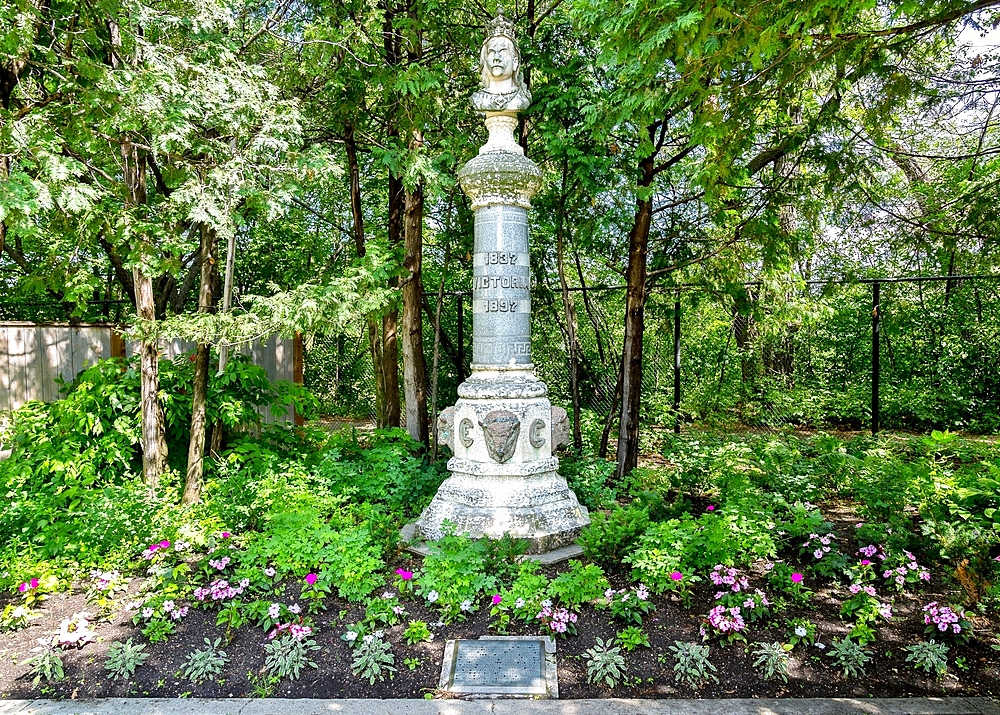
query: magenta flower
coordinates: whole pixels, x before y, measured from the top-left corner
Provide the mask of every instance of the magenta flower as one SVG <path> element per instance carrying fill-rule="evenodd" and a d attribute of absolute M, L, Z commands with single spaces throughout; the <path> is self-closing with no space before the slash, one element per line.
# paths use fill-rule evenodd
<path fill-rule="evenodd" d="M 793 583 L 799 583 L 802 581 L 803 577 L 801 573 L 792 573 L 790 578 Z"/>
<path fill-rule="evenodd" d="M 502 600 L 502 596 L 499 594 L 494 594 L 492 597 L 492 604 L 495 606 L 500 604 Z"/>
<path fill-rule="evenodd" d="M 673 571 L 670 576 L 672 580 L 676 581 L 680 581 L 683 577 L 682 573 L 678 571 Z"/>
<path fill-rule="evenodd" d="M 865 559 L 861 561 L 861 565 L 866 566 L 871 564 L 871 562 L 869 560 Z"/>
<path fill-rule="evenodd" d="M 33 578 L 30 582 L 30 588 L 34 589 L 38 587 L 39 583 L 38 579 L 37 578 Z"/>
<path fill-rule="evenodd" d="M 20 593 L 24 593 L 28 590 L 28 586 L 27 582 L 23 582 L 18 586 L 18 590 Z"/>
<path fill-rule="evenodd" d="M 706 507 L 706 511 L 707 511 L 711 512 L 715 510 L 715 505 L 713 504 L 711 504 Z"/>
<path fill-rule="evenodd" d="M 148 549 L 150 552 L 154 552 L 159 549 L 159 544 L 153 544 L 149 545 Z"/>
<path fill-rule="evenodd" d="M 310 585 L 314 585 L 317 580 L 317 575 L 314 573 L 309 573 L 305 578 L 306 582 Z"/>
<path fill-rule="evenodd" d="M 400 568 L 395 572 L 402 580 L 407 581 L 411 580 L 413 576 L 413 572 Z"/>
<path fill-rule="evenodd" d="M 221 534 L 221 538 L 223 539 L 227 539 L 230 538 L 231 534 L 228 532 L 222 532 Z"/>
<path fill-rule="evenodd" d="M 164 541 L 159 542 L 158 546 L 161 548 L 169 548 L 170 544 L 170 541 L 166 540 L 162 540 Z"/>

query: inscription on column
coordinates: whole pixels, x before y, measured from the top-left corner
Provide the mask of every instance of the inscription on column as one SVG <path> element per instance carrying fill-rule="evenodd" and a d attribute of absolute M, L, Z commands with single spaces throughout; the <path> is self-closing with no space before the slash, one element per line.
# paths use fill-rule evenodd
<path fill-rule="evenodd" d="M 525 210 L 514 207 L 488 206 L 476 210 L 476 243 L 473 258 L 473 286 L 474 362 L 481 364 L 530 364 L 530 268 L 527 247 L 527 223 Z"/>

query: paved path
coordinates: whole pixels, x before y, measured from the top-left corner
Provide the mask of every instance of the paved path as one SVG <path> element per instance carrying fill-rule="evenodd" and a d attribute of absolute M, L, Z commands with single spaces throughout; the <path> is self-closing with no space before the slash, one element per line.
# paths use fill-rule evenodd
<path fill-rule="evenodd" d="M 220 700 L 172 699 L 109 699 L 84 701 L 0 700 L 0 715 L 329 715 L 337 713 L 356 715 L 1000 715 L 1000 708 L 988 698 L 914 698 L 910 699 L 837 699 L 625 700 L 621 699 L 542 701 L 516 700 L 377 700 L 239 699 Z"/>

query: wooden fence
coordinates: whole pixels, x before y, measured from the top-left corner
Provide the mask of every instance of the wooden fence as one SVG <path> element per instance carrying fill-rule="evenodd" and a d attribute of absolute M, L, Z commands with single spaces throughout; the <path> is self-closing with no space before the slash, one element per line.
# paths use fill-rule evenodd
<path fill-rule="evenodd" d="M 119 356 L 131 357 L 138 343 L 123 340 L 112 326 L 104 324 L 39 324 L 24 322 L 0 322 L 0 411 L 13 410 L 30 400 L 49 402 L 61 399 L 56 377 L 70 382 L 81 370 L 103 358 Z M 270 379 L 302 382 L 303 366 L 301 338 L 293 340 L 277 337 L 264 341 L 256 340 L 251 344 L 235 351 L 251 356 L 253 363 L 265 369 Z M 162 357 L 170 359 L 194 349 L 195 343 L 179 340 L 163 342 Z M 266 408 L 261 411 L 265 422 L 291 420 L 291 414 L 278 418 Z"/>

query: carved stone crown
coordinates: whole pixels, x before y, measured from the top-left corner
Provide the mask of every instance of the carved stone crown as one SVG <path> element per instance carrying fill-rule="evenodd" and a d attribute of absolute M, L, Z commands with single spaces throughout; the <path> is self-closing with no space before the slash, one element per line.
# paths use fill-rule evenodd
<path fill-rule="evenodd" d="M 517 44 L 514 32 L 514 23 L 503 16 L 502 9 L 498 9 L 497 17 L 489 22 L 486 27 L 487 38 L 499 36 L 507 37 L 512 43 Z"/>

